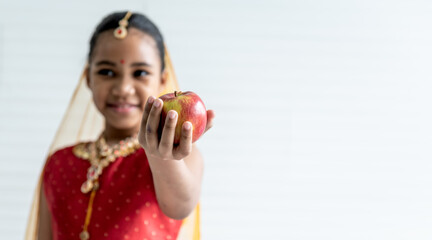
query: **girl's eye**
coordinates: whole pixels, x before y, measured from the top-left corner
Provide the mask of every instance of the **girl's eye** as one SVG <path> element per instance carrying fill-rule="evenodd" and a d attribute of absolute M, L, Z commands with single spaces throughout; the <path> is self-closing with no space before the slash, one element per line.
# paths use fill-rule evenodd
<path fill-rule="evenodd" d="M 112 70 L 108 69 L 102 69 L 98 71 L 98 74 L 101 75 L 105 76 L 112 77 L 114 76 L 114 72 Z"/>
<path fill-rule="evenodd" d="M 144 77 L 148 75 L 148 72 L 147 72 L 143 70 L 138 70 L 133 73 L 134 77 Z"/>

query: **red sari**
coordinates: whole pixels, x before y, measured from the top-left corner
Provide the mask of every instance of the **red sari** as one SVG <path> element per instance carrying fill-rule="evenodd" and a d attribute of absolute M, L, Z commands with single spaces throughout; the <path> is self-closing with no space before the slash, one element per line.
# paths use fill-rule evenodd
<path fill-rule="evenodd" d="M 170 219 L 162 213 L 157 203 L 151 171 L 145 153 L 141 147 L 137 151 L 125 157 L 121 157 L 103 169 L 103 173 L 99 178 L 100 187 L 94 199 L 90 223 L 88 229 L 90 240 L 99 239 L 124 239 L 131 240 L 176 239 L 183 221 Z M 78 239 L 83 228 L 90 196 L 90 193 L 85 194 L 81 192 L 81 186 L 86 180 L 86 174 L 91 162 L 74 156 L 73 147 L 67 147 L 54 153 L 48 160 L 43 173 L 43 184 L 48 206 L 51 213 L 53 236 L 53 240 Z"/>

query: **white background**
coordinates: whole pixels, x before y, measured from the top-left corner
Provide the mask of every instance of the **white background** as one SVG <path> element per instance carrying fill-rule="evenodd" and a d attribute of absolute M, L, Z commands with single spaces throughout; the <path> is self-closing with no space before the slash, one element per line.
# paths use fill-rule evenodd
<path fill-rule="evenodd" d="M 90 34 L 100 19 L 111 11 L 129 9 L 145 13 L 156 22 L 165 36 L 182 89 L 196 91 L 217 115 L 214 128 L 198 142 L 205 157 L 206 165 L 202 196 L 202 235 L 204 240 L 239 239 L 341 240 L 372 239 L 432 239 L 432 125 L 431 96 L 432 32 L 432 2 L 416 0 L 293 1 L 273 0 L 259 1 L 197 0 L 175 1 L 160 0 L 72 1 L 10 1 L 0 0 L 0 239 L 22 239 L 33 191 L 45 154 L 54 135 L 85 62 Z"/>

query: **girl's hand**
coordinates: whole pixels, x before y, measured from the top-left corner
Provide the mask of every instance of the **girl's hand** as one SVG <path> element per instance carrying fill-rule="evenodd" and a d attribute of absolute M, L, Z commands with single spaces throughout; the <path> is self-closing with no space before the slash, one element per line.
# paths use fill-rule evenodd
<path fill-rule="evenodd" d="M 160 141 L 158 135 L 158 130 L 163 103 L 162 99 L 156 99 L 152 96 L 148 98 L 146 103 L 138 137 L 139 142 L 144 149 L 148 158 L 162 160 L 181 160 L 188 156 L 192 151 L 192 126 L 190 122 L 185 122 L 182 127 L 180 142 L 178 146 L 174 147 L 173 143 L 178 115 L 176 111 L 172 110 L 169 111 L 162 132 Z M 213 110 L 207 110 L 207 123 L 205 132 L 211 128 L 213 124 L 214 114 Z"/>

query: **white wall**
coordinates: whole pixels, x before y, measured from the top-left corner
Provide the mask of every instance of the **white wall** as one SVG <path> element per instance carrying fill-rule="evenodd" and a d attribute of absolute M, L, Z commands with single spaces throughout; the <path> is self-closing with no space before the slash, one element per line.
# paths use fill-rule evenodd
<path fill-rule="evenodd" d="M 116 9 L 132 9 L 145 12 L 158 24 L 165 36 L 183 90 L 194 90 L 203 97 L 208 107 L 216 110 L 216 126 L 198 143 L 207 161 L 202 196 L 203 237 L 207 240 L 235 239 L 432 239 L 432 209 L 432 167 L 430 146 L 432 141 L 431 72 L 432 35 L 430 30 L 432 3 L 418 0 L 404 1 L 277 1 L 192 1 L 76 1 L 72 2 L 22 1 L 0 2 L 0 231 L 5 239 L 21 239 L 34 186 L 44 157 L 85 61 L 88 39 L 95 24 L 107 13 Z"/>

